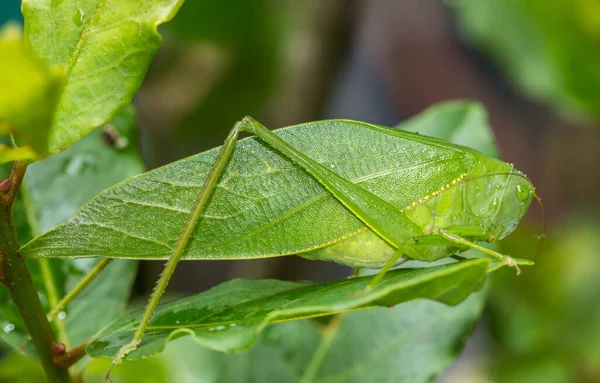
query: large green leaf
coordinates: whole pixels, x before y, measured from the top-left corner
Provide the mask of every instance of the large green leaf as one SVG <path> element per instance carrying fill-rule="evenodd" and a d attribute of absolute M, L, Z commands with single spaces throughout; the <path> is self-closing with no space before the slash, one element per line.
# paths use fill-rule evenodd
<path fill-rule="evenodd" d="M 32 233 L 43 232 L 66 220 L 77 208 L 96 193 L 113 184 L 143 171 L 143 166 L 136 149 L 136 135 L 134 109 L 128 107 L 109 124 L 94 131 L 84 139 L 61 154 L 37 162 L 28 168 L 23 186 L 23 198 L 18 200 L 15 209 L 15 223 L 22 241 L 30 238 Z M 82 342 L 123 312 L 136 269 L 135 261 L 115 261 L 80 295 L 65 310 L 64 326 L 68 339 L 72 345 Z M 53 260 L 28 260 L 28 264 L 44 305 L 48 310 L 52 299 L 59 299 L 75 285 L 95 264 L 95 260 Z M 1 339 L 17 349 L 28 344 L 26 330 L 16 310 L 10 301 L 4 289 L 0 289 L 0 323 L 4 330 L 0 335 Z M 107 131 L 122 144 L 119 148 L 106 141 Z M 32 347 L 25 347 L 28 353 L 34 352 Z"/>
<path fill-rule="evenodd" d="M 40 60 L 24 45 L 19 38 L 0 39 L 0 85 L 0 134 L 12 133 L 23 147 L 15 148 L 4 145 L 0 146 L 0 163 L 31 158 L 45 155 L 48 147 L 48 135 L 57 102 L 61 84 L 60 76 L 46 68 Z"/>
<path fill-rule="evenodd" d="M 363 224 L 306 172 L 255 137 L 239 141 L 228 165 L 186 249 L 184 258 L 207 259 L 233 259 L 267 257 L 299 253 L 325 245 L 364 228 Z M 179 161 L 131 179 L 101 194 L 87 203 L 66 223 L 26 244 L 20 251 L 25 257 L 81 257 L 98 256 L 151 259 L 163 259 L 169 256 L 206 175 L 211 168 L 217 154 L 217 148 Z M 283 139 L 322 164 L 333 169 L 343 177 L 360 185 L 400 209 L 447 184 L 469 170 L 476 154 L 464 148 L 419 135 L 381 128 L 370 124 L 342 120 L 308 123 L 275 131 Z M 454 114 L 438 113 L 428 120 L 430 124 L 461 125 L 466 121 L 487 130 L 485 120 L 455 118 Z"/>
<path fill-rule="evenodd" d="M 259 334 L 268 324 L 340 313 L 378 306 L 391 306 L 404 302 L 421 298 L 433 299 L 453 306 L 466 299 L 470 293 L 479 289 L 484 280 L 489 263 L 488 259 L 475 259 L 428 268 L 395 270 L 387 274 L 383 282 L 370 292 L 364 291 L 372 277 L 368 276 L 326 283 L 315 284 L 269 280 L 236 280 L 224 283 L 206 292 L 159 306 L 154 315 L 141 344 L 128 358 L 141 358 L 162 351 L 168 341 L 189 334 L 199 343 L 208 348 L 226 352 L 244 351 L 256 342 Z M 88 346 L 87 353 L 94 357 L 113 357 L 116 352 L 131 339 L 138 323 L 139 313 L 134 313 L 117 321 L 101 333 L 99 338 Z"/>
<path fill-rule="evenodd" d="M 434 301 L 420 300 L 405 303 L 393 308 L 378 308 L 345 314 L 314 380 L 316 382 L 342 382 L 346 383 L 383 382 L 416 383 L 432 381 L 433 377 L 443 371 L 458 353 L 483 305 L 485 294 L 481 293 L 471 294 L 467 300 L 455 307 L 449 307 Z M 258 382 L 296 383 L 304 375 L 309 363 L 324 334 L 322 327 L 308 321 L 294 321 L 269 326 L 263 332 L 258 343 L 250 350 L 244 353 L 228 355 L 200 347 L 189 337 L 177 339 L 168 345 L 164 353 L 148 359 L 128 361 L 112 372 L 113 379 L 121 383 L 177 383 Z M 94 359 L 85 370 L 84 381 L 88 383 L 102 383 L 110 361 L 105 359 Z"/>
<path fill-rule="evenodd" d="M 25 39 L 48 67 L 57 67 L 62 70 L 66 83 L 60 98 L 50 133 L 49 152 L 54 153 L 63 150 L 88 133 L 95 127 L 105 123 L 130 101 L 140 86 L 150 63 L 162 43 L 156 26 L 171 19 L 180 7 L 182 0 L 152 0 L 144 1 L 114 0 L 23 0 L 22 9 L 25 20 Z"/>

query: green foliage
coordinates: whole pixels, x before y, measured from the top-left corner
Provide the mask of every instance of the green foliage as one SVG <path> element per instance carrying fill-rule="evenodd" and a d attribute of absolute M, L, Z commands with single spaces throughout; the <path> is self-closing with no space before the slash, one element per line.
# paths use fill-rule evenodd
<path fill-rule="evenodd" d="M 196 99 L 175 123 L 180 127 L 173 132 L 177 135 L 180 153 L 196 153 L 199 147 L 206 148 L 216 146 L 221 143 L 226 129 L 230 128 L 240 117 L 248 114 L 255 115 L 261 112 L 278 75 L 278 66 L 281 56 L 280 43 L 284 30 L 281 20 L 281 4 L 269 0 L 239 1 L 204 0 L 185 2 L 176 18 L 165 27 L 183 42 L 184 54 L 191 54 L 201 45 L 217 47 L 219 67 L 211 73 L 198 74 L 189 80 L 211 85 L 204 92 L 196 95 Z"/>
<path fill-rule="evenodd" d="M 486 296 L 482 292 L 471 295 L 466 301 L 455 307 L 450 307 L 433 301 L 419 300 L 405 303 L 393 308 L 378 308 L 345 314 L 314 380 L 316 382 L 375 382 L 388 381 L 417 383 L 430 381 L 453 361 L 471 330 L 473 321 L 479 316 Z M 265 328 L 257 345 L 245 353 L 228 355 L 200 347 L 190 337 L 180 338 L 170 343 L 165 352 L 151 359 L 129 361 L 114 371 L 113 380 L 125 383 L 167 383 L 175 381 L 180 383 L 249 381 L 258 382 L 298 382 L 303 376 L 325 332 L 325 326 L 314 321 L 295 321 L 272 325 Z M 103 375 L 108 367 L 108 360 L 94 359 L 86 371 L 85 382 L 102 383 Z"/>
<path fill-rule="evenodd" d="M 550 233 L 538 257 L 536 267 L 525 271 L 523 277 L 516 280 L 505 274 L 495 275 L 491 297 L 492 331 L 499 345 L 494 380 L 502 383 L 531 382 L 559 383 L 564 382 L 592 382 L 600 380 L 600 261 L 597 250 L 600 245 L 598 234 L 600 222 L 591 213 L 590 218 L 577 217 L 569 219 L 568 223 Z M 523 251 L 526 245 L 533 247 L 532 234 L 528 229 L 507 238 L 502 246 L 507 251 Z M 544 285 L 543 289 L 533 288 Z"/>
<path fill-rule="evenodd" d="M 22 191 L 23 197 L 16 206 L 17 228 L 22 241 L 28 240 L 32 234 L 43 232 L 66 220 L 79 206 L 104 188 L 143 171 L 143 166 L 135 148 L 136 132 L 134 108 L 128 107 L 109 124 L 94 131 L 78 143 L 62 153 L 31 165 L 27 172 Z M 92 285 L 73 301 L 65 312 L 64 324 L 67 337 L 72 346 L 82 342 L 123 312 L 136 269 L 134 262 L 118 261 L 110 265 Z M 95 261 L 90 259 L 74 260 L 31 260 L 27 262 L 47 311 L 94 266 Z M 2 340 L 18 350 L 23 346 L 30 355 L 34 352 L 28 341 L 24 326 L 4 289 L 0 289 L 0 323 L 5 330 L 0 334 Z M 106 143 L 104 132 L 107 128 L 129 142 L 127 147 L 119 149 Z M 119 285 L 106 282 L 119 280 Z"/>
<path fill-rule="evenodd" d="M 167 258 L 171 251 L 217 153 L 214 149 L 144 174 L 135 146 L 134 110 L 127 106 L 139 88 L 152 59 L 162 43 L 156 26 L 170 20 L 182 4 L 182 0 L 122 1 L 82 0 L 23 0 L 24 39 L 0 41 L 0 54 L 9 58 L 0 64 L 0 79 L 8 85 L 0 91 L 0 128 L 16 137 L 19 147 L 1 147 L 0 162 L 53 156 L 29 166 L 14 210 L 16 227 L 22 243 L 38 236 L 19 251 L 27 261 L 45 311 L 49 311 L 96 263 L 79 257 Z M 206 347 L 179 346 L 150 364 L 128 364 L 122 373 L 126 381 L 186 381 L 194 367 L 187 366 L 174 373 L 173 365 L 201 357 L 199 371 L 213 381 L 252 380 L 355 382 L 376 381 L 425 382 L 435 378 L 455 358 L 483 305 L 484 293 L 471 294 L 481 288 L 491 263 L 486 258 L 434 264 L 415 263 L 390 272 L 373 290 L 364 290 L 372 276 L 322 283 L 305 283 L 270 280 L 232 280 L 198 295 L 160 305 L 141 344 L 131 355 L 135 360 L 162 352 L 169 341 L 185 336 Z M 255 137 L 240 141 L 186 251 L 186 258 L 238 259 L 297 254 L 323 246 L 364 228 L 364 224 L 300 167 Z M 479 153 L 441 141 L 358 122 L 326 121 L 304 124 L 276 131 L 285 141 L 349 181 L 357 183 L 399 209 L 460 176 Z M 175 34 L 193 42 L 210 41 L 226 48 L 234 63 L 224 80 L 183 120 L 204 127 L 257 108 L 265 97 L 275 72 L 276 26 L 267 0 L 232 8 L 220 1 L 188 2 L 188 12 L 171 26 Z M 69 348 L 95 337 L 86 350 L 91 357 L 112 357 L 133 335 L 140 313 L 128 314 L 105 326 L 122 313 L 135 273 L 134 261 L 116 260 L 51 322 L 57 339 Z M 483 109 L 476 104 L 464 101 L 439 105 L 400 127 L 480 149 L 490 156 L 498 155 Z M 26 329 L 4 288 L 0 292 L 1 339 L 14 349 L 35 357 Z M 36 370 L 12 359 L 0 365 L 3 378 L 38 379 Z M 241 87 L 245 90 L 232 104 L 230 95 Z M 96 361 L 87 375 L 95 380 Z M 222 352 L 249 351 L 232 357 Z M 329 315 L 335 315 L 328 326 L 322 323 Z M 80 362 L 72 372 L 85 366 Z"/>
<path fill-rule="evenodd" d="M 24 147 L 15 148 L 5 145 L 0 146 L 0 164 L 16 160 L 31 159 L 37 156 L 43 157 L 47 153 L 49 128 L 53 117 L 61 86 L 60 75 L 47 69 L 21 41 L 14 36 L 0 39 L 0 84 L 0 133 L 11 133 Z"/>
<path fill-rule="evenodd" d="M 564 112 L 577 113 L 600 119 L 600 73 L 597 69 L 600 65 L 600 51 L 597 46 L 600 36 L 600 4 L 594 0 L 561 0 L 552 2 L 523 0 L 464 1 L 456 10 L 457 19 L 467 38 L 495 59 L 501 69 L 505 71 L 521 90 L 533 97 L 541 100 Z"/>
<path fill-rule="evenodd" d="M 445 140 L 459 145 L 463 145 L 477 150 L 490 157 L 499 158 L 498 148 L 492 130 L 488 128 L 487 114 L 483 106 L 476 102 L 464 100 L 441 102 L 427 109 L 418 115 L 400 124 L 397 128 L 412 132 L 419 133 Z"/>
<path fill-rule="evenodd" d="M 32 359 L 14 352 L 13 352 L 8 355 L 3 357 L 0 361 L 0 374 L 3 383 L 19 383 L 40 382 L 44 382 L 45 380 L 44 372 L 39 363 Z"/>
<path fill-rule="evenodd" d="M 201 294 L 158 306 L 141 345 L 128 358 L 142 358 L 163 350 L 166 342 L 191 333 L 197 342 L 210 349 L 227 352 L 244 351 L 254 344 L 259 334 L 267 324 L 346 312 L 376 306 L 393 306 L 399 303 L 420 298 L 427 298 L 453 305 L 460 303 L 472 292 L 480 288 L 490 262 L 486 259 L 476 259 L 447 265 L 411 270 L 398 270 L 389 273 L 383 282 L 370 292 L 363 291 L 373 277 L 369 276 L 319 284 L 309 284 L 271 280 L 240 280 L 230 281 Z M 100 338 L 89 345 L 87 353 L 94 357 L 111 357 L 130 340 L 138 324 L 139 313 L 134 313 L 117 321 L 100 334 Z"/>
<path fill-rule="evenodd" d="M 49 152 L 54 153 L 62 151 L 88 133 L 95 127 L 105 123 L 131 101 L 141 84 L 151 60 L 161 45 L 161 38 L 156 29 L 158 25 L 170 20 L 180 7 L 182 0 L 156 0 L 139 2 L 90 0 L 66 0 L 58 1 L 24 0 L 22 6 L 25 23 L 24 39 L 47 67 L 60 69 L 64 76 L 65 82 L 50 131 Z"/>

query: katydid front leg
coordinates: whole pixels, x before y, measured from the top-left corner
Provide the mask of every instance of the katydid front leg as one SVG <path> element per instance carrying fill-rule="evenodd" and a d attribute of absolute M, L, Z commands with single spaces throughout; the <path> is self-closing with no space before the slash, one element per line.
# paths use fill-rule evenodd
<path fill-rule="evenodd" d="M 107 373 L 105 379 L 110 382 L 110 371 L 114 365 L 119 365 L 126 356 L 137 348 L 141 342 L 143 336 L 153 314 L 182 255 L 202 213 L 208 202 L 216 186 L 218 180 L 228 161 L 235 146 L 242 122 L 238 122 L 231 131 L 220 151 L 218 156 L 185 223 L 181 234 L 168 260 L 143 314 L 141 321 L 131 341 L 120 349 L 115 356 Z"/>
<path fill-rule="evenodd" d="M 532 265 L 534 262 L 522 259 L 516 259 L 511 257 L 486 248 L 470 241 L 458 235 L 444 229 L 440 229 L 440 236 L 447 241 L 455 244 L 469 247 L 478 250 L 491 257 L 500 261 L 498 265 L 490 270 L 490 272 L 500 268 L 504 266 L 515 267 L 517 271 L 517 275 L 520 274 L 520 270 L 519 265 Z"/>

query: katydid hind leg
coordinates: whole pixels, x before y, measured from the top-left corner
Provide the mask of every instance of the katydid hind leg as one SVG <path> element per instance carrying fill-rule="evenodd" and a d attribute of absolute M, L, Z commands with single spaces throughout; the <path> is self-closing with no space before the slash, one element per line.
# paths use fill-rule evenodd
<path fill-rule="evenodd" d="M 379 236 L 395 248 L 399 248 L 410 238 L 422 235 L 422 230 L 404 214 L 384 200 L 356 184 L 349 181 L 305 155 L 290 145 L 256 121 L 248 117 L 242 125 L 241 130 L 254 134 L 285 156 L 306 170 L 354 215 Z"/>
<path fill-rule="evenodd" d="M 139 345 L 156 307 L 160 300 L 175 269 L 200 218 L 202 213 L 214 191 L 220 176 L 225 168 L 232 153 L 240 131 L 244 121 L 239 121 L 234 127 L 228 136 L 218 155 L 212 168 L 207 177 L 183 227 L 182 231 L 159 279 L 144 312 L 141 320 L 131 341 L 120 349 L 115 356 L 107 373 L 105 379 L 110 382 L 110 371 L 113 366 L 120 364 L 125 357 L 136 349 Z"/>
<path fill-rule="evenodd" d="M 411 239 L 407 240 L 404 244 L 397 249 L 392 256 L 386 263 L 383 267 L 373 278 L 368 285 L 365 290 L 368 291 L 372 290 L 375 287 L 382 281 L 388 271 L 395 265 L 401 263 L 410 259 L 405 254 L 406 251 L 411 244 L 416 244 L 415 239 Z"/>

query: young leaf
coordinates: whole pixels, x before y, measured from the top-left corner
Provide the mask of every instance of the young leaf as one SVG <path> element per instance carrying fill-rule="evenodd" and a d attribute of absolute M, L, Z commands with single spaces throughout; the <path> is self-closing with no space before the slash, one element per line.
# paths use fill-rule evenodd
<path fill-rule="evenodd" d="M 48 135 L 58 99 L 61 84 L 60 76 L 50 70 L 18 39 L 0 39 L 0 85 L 0 134 L 11 133 L 25 147 L 15 148 L 2 145 L 0 149 L 0 164 L 14 160 L 31 159 L 37 156 L 42 157 L 48 152 Z"/>
<path fill-rule="evenodd" d="M 0 145 L 0 164 L 11 162 L 24 160 L 28 160 L 32 159 L 36 157 L 36 153 L 29 147 L 13 147 L 5 145 Z"/>
<path fill-rule="evenodd" d="M 433 299 L 450 305 L 456 305 L 465 299 L 470 293 L 479 289 L 484 280 L 489 262 L 486 258 L 466 261 L 420 269 L 403 269 L 390 272 L 373 291 L 368 292 L 364 290 L 371 280 L 371 276 L 318 284 L 279 281 L 275 280 L 236 280 L 224 283 L 206 292 L 159 306 L 156 311 L 141 345 L 128 358 L 141 358 L 160 352 L 170 340 L 186 335 L 192 335 L 197 342 L 208 348 L 225 352 L 234 352 L 246 350 L 254 344 L 267 324 L 329 315 L 378 306 L 391 306 L 404 302 L 421 298 Z M 139 313 L 134 313 L 120 319 L 100 334 L 98 339 L 90 344 L 86 350 L 91 357 L 113 357 L 116 351 L 130 340 L 138 322 Z"/>
<path fill-rule="evenodd" d="M 161 38 L 157 31 L 157 26 L 170 20 L 181 6 L 182 0 L 115 1 L 95 0 L 66 0 L 58 1 L 36 0 L 23 0 L 22 9 L 25 20 L 25 39 L 48 67 L 59 67 L 63 72 L 66 83 L 60 98 L 50 133 L 50 152 L 55 153 L 64 150 L 89 132 L 95 127 L 105 123 L 130 101 L 140 86 L 149 64 L 161 45 Z"/>
<path fill-rule="evenodd" d="M 364 225 L 310 175 L 255 137 L 238 141 L 234 152 L 184 254 L 186 259 L 236 259 L 295 254 L 361 229 Z M 145 259 L 164 259 L 169 256 L 203 182 L 215 159 L 217 148 L 143 174 L 106 191 L 87 203 L 66 223 L 26 244 L 20 251 L 25 257 L 79 257 L 100 256 Z M 456 164 L 466 161 L 466 152 L 436 141 L 436 145 L 427 145 L 419 142 L 420 137 L 399 138 L 391 134 L 382 134 L 370 125 L 352 121 L 319 121 L 281 129 L 274 132 L 295 147 L 347 179 L 355 182 L 400 209 L 460 175 Z M 438 113 L 431 118 L 430 124 L 459 125 L 464 121 L 446 113 Z M 486 129 L 484 119 L 472 121 L 482 129 Z M 411 184 L 416 171 L 426 176 Z M 323 222 L 315 226 L 315 217 L 323 217 Z"/>
<path fill-rule="evenodd" d="M 66 220 L 79 206 L 99 191 L 113 184 L 143 171 L 143 166 L 135 145 L 136 130 L 134 109 L 128 106 L 111 123 L 98 129 L 64 152 L 31 165 L 28 169 L 22 188 L 24 198 L 18 199 L 15 208 L 15 223 L 21 240 L 29 239 L 32 233 L 43 232 Z M 63 322 L 55 321 L 56 326 L 62 326 L 72 346 L 80 343 L 123 312 L 136 269 L 135 261 L 115 261 L 65 309 Z M 95 260 L 53 260 L 28 260 L 28 265 L 43 302 L 47 310 L 79 281 L 95 264 Z M 25 345 L 25 352 L 32 354 L 34 349 L 28 347 L 27 334 L 20 318 L 4 290 L 0 288 L 0 325 L 5 329 L 0 334 L 1 339 L 18 350 Z M 114 147 L 118 141 L 121 147 Z M 106 281 L 120 281 L 114 283 Z"/>
<path fill-rule="evenodd" d="M 489 126 L 485 109 L 482 105 L 476 102 L 465 100 L 441 102 L 428 108 L 416 116 L 398 125 L 398 129 L 414 132 L 441 139 L 460 145 L 466 146 L 480 151 L 488 156 L 498 158 L 499 154 L 494 135 Z"/>

